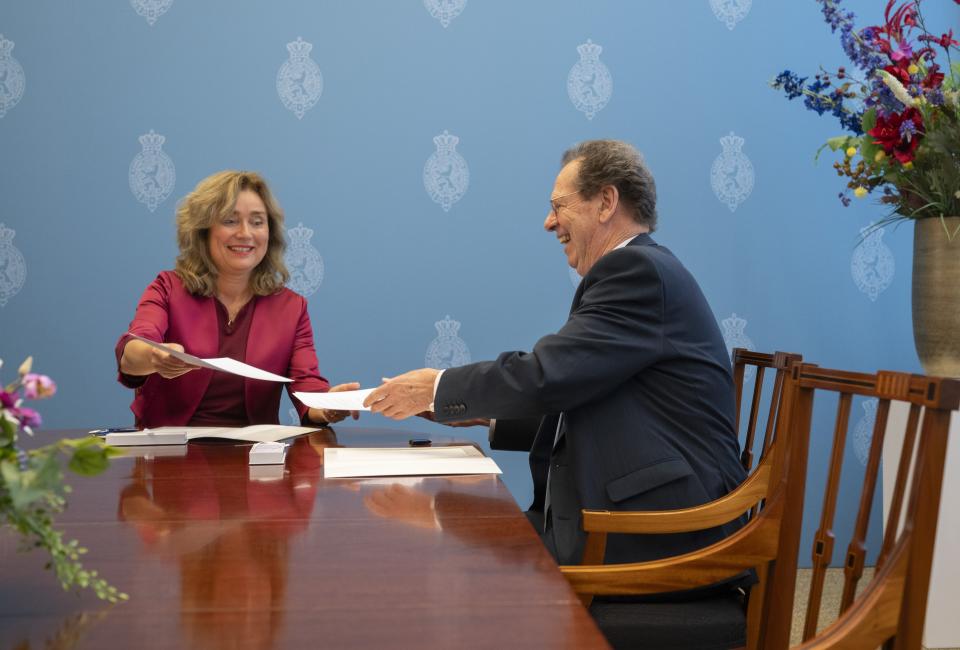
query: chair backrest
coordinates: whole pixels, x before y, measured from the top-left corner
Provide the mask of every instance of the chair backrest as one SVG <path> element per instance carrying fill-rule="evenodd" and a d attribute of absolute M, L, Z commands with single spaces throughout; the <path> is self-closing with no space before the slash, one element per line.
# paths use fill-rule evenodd
<path fill-rule="evenodd" d="M 743 423 L 743 396 L 746 377 L 749 370 L 753 370 L 753 387 L 742 444 L 741 461 L 745 469 L 749 472 L 753 466 L 755 439 L 765 384 L 765 372 L 772 369 L 775 373 L 769 397 L 763 438 L 760 450 L 761 457 L 765 454 L 772 440 L 775 429 L 775 425 L 782 403 L 783 386 L 789 365 L 796 365 L 802 362 L 802 355 L 778 351 L 772 354 L 756 352 L 742 348 L 735 348 L 732 352 L 733 374 L 736 404 L 736 431 L 740 434 Z"/>
<path fill-rule="evenodd" d="M 960 406 L 960 381 L 885 371 L 869 374 L 826 369 L 806 364 L 794 367 L 790 390 L 793 394 L 791 436 L 805 437 L 810 433 L 815 396 L 837 395 L 836 414 L 819 524 L 812 543 L 813 570 L 804 626 L 802 648 L 876 648 L 892 640 L 892 648 L 920 648 L 926 605 L 951 411 Z M 855 523 L 844 561 L 844 583 L 837 619 L 818 634 L 817 629 L 826 571 L 832 557 L 835 542 L 834 525 L 853 396 L 878 399 L 878 403 Z M 892 399 L 910 404 L 898 470 L 874 577 L 858 595 L 857 586 L 863 574 L 868 530 Z M 773 621 L 763 647 L 786 648 L 790 627 L 781 620 Z M 776 582 L 782 575 L 770 582 L 770 590 L 793 593 L 793 581 Z M 782 542 L 799 537 L 799 530 L 785 530 Z M 790 559 L 793 548 L 781 544 L 780 557 Z"/>

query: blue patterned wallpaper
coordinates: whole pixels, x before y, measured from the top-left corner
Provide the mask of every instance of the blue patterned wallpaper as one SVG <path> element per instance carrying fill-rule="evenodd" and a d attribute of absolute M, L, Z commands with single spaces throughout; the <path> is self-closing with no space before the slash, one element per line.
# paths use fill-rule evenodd
<path fill-rule="evenodd" d="M 173 213 L 177 201 L 208 174 L 226 168 L 256 169 L 269 178 L 286 213 L 294 288 L 309 297 L 322 371 L 332 380 L 377 384 L 379 378 L 426 364 L 444 366 L 493 357 L 502 350 L 526 348 L 563 323 L 578 279 L 542 225 L 562 150 L 582 139 L 610 137 L 628 140 L 643 150 L 659 184 L 661 225 L 655 239 L 673 249 L 699 279 L 730 346 L 797 351 L 821 365 L 862 370 L 919 370 L 911 339 L 910 302 L 911 227 L 880 228 L 857 247 L 865 228 L 885 214 L 867 200 L 844 209 L 836 197 L 842 186 L 827 160 L 813 164 L 814 151 L 840 127 L 780 97 L 767 83 L 784 67 L 809 72 L 844 64 L 843 53 L 813 1 L 685 0 L 522 2 L 503 0 L 387 0 L 261 3 L 228 1 L 140 0 L 104 2 L 5 1 L 0 11 L 0 354 L 10 366 L 33 353 L 36 368 L 59 381 L 58 396 L 41 406 L 48 428 L 129 424 L 130 393 L 116 382 L 112 345 L 125 328 L 143 289 L 175 256 Z M 498 453 L 505 480 L 523 506 L 531 495 L 525 456 Z M 855 441 L 847 450 L 863 461 L 876 404 L 855 405 Z M 480 429 L 451 430 L 421 421 L 398 424 L 369 414 L 360 424 L 486 438 Z M 863 21 L 881 21 L 883 1 L 846 1 Z M 931 2 L 928 19 L 956 26 L 957 7 Z M 825 421 L 811 453 L 827 455 L 831 423 Z M 842 505 L 838 520 L 851 519 L 855 502 Z M 844 476 L 854 490 L 860 477 Z"/>

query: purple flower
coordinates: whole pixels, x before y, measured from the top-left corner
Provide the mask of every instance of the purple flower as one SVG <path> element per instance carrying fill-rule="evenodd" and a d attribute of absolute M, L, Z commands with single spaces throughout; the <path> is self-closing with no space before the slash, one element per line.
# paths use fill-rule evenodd
<path fill-rule="evenodd" d="M 899 131 L 901 136 L 907 143 L 911 140 L 913 136 L 917 134 L 917 130 L 915 125 L 913 121 L 909 120 L 905 120 L 901 125 Z"/>
<path fill-rule="evenodd" d="M 871 94 L 866 98 L 865 102 L 868 107 L 876 106 L 880 115 L 887 115 L 898 112 L 903 109 L 903 104 L 896 98 L 890 88 L 879 81 L 874 86 Z"/>
<path fill-rule="evenodd" d="M 55 394 L 57 389 L 56 385 L 50 377 L 34 373 L 28 373 L 23 377 L 24 394 L 27 399 L 43 399 L 51 396 Z"/>
<path fill-rule="evenodd" d="M 20 407 L 12 410 L 12 414 L 19 420 L 22 427 L 27 428 L 35 428 L 41 425 L 42 421 L 39 413 L 33 409 L 25 407 Z"/>
<path fill-rule="evenodd" d="M 894 62 L 898 62 L 902 60 L 910 60 L 913 55 L 913 50 L 909 43 L 901 42 L 898 48 L 891 53 L 891 58 Z"/>
<path fill-rule="evenodd" d="M 926 93 L 926 96 L 929 103 L 934 106 L 942 106 L 945 102 L 945 97 L 941 88 L 937 88 Z"/>
<path fill-rule="evenodd" d="M 840 0 L 817 0 L 823 4 L 822 12 L 827 22 L 830 26 L 833 33 L 838 29 L 851 28 L 855 17 L 853 12 L 844 12 L 839 9 Z"/>
<path fill-rule="evenodd" d="M 852 26 L 841 30 L 841 44 L 849 59 L 865 72 L 870 73 L 885 64 L 885 60 L 880 50 L 875 43 L 875 35 L 872 29 L 868 27 L 857 33 L 853 31 Z"/>
<path fill-rule="evenodd" d="M 16 400 L 14 395 L 12 395 L 4 390 L 0 389 L 0 405 L 5 409 L 13 409 Z"/>

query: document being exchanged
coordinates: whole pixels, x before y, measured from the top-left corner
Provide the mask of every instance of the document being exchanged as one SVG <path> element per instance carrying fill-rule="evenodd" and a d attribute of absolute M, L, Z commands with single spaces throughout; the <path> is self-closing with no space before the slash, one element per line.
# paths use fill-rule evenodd
<path fill-rule="evenodd" d="M 375 389 L 371 388 L 359 390 L 335 392 L 294 392 L 293 395 L 305 405 L 312 408 L 345 411 L 370 411 L 369 407 L 363 406 L 363 400 Z"/>
<path fill-rule="evenodd" d="M 131 333 L 133 338 L 165 352 L 186 363 L 205 368 L 216 370 L 249 378 L 277 382 L 292 382 L 292 380 L 227 357 L 203 359 L 187 353 L 178 351 L 170 347 Z"/>

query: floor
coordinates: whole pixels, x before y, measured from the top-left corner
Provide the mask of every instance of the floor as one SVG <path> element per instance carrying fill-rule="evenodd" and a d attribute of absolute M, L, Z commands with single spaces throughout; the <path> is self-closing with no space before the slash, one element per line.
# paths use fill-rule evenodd
<path fill-rule="evenodd" d="M 828 569 L 825 578 L 823 594 L 818 622 L 818 630 L 822 629 L 828 625 L 836 618 L 843 586 L 843 569 Z M 801 640 L 803 624 L 806 610 L 812 572 L 812 569 L 799 569 L 795 597 L 794 623 L 791 640 L 791 646 L 799 644 Z M 858 586 L 862 589 L 871 580 L 873 573 L 873 568 L 866 568 Z M 960 650 L 959 648 L 942 650 Z"/>

